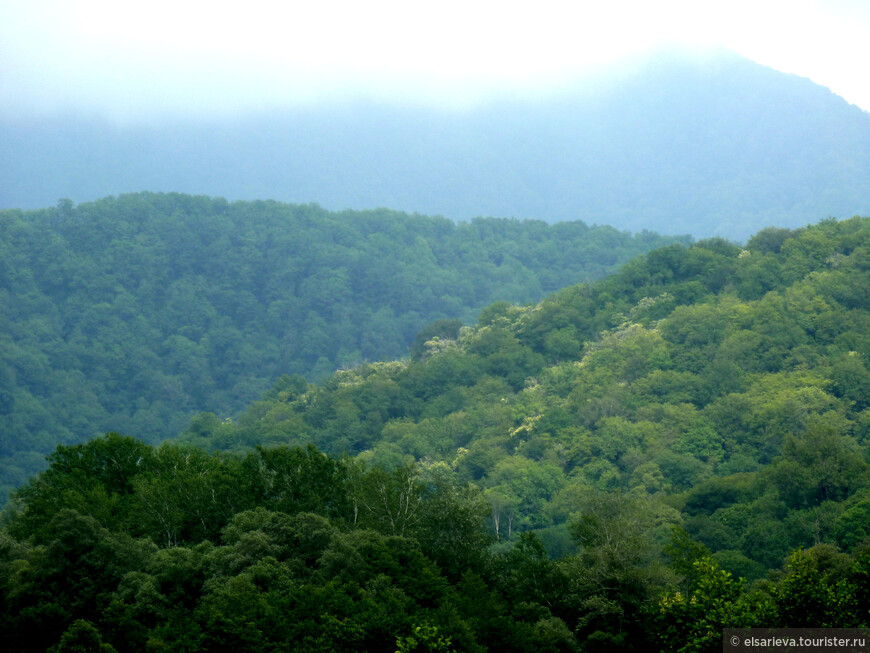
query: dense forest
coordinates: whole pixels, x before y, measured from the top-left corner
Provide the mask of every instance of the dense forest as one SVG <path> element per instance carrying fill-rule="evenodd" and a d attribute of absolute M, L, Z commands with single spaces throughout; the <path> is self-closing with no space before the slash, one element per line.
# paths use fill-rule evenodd
<path fill-rule="evenodd" d="M 674 240 L 649 233 L 634 235 L 578 222 L 557 224 L 501 219 L 478 219 L 461 225 L 443 218 L 378 211 L 331 213 L 313 205 L 298 206 L 267 202 L 235 202 L 176 194 L 141 193 L 76 205 L 66 199 L 50 209 L 36 211 L 0 210 L 0 446 L 0 506 L 10 489 L 44 466 L 44 458 L 58 443 L 73 444 L 110 430 L 133 433 L 151 444 L 180 432 L 195 413 L 210 410 L 230 417 L 263 394 L 281 374 L 300 374 L 313 381 L 340 367 L 404 356 L 421 328 L 438 320 L 473 322 L 481 308 L 497 300 L 530 303 L 563 286 L 603 276 L 635 255 Z"/>
<path fill-rule="evenodd" d="M 865 441 L 870 435 L 870 332 L 869 219 L 843 221 L 827 221 L 803 230 L 768 229 L 754 236 L 744 248 L 719 240 L 664 247 L 634 260 L 602 281 L 568 287 L 537 304 L 520 307 L 500 301 L 482 310 L 477 327 L 461 329 L 455 338 L 435 337 L 408 361 L 371 364 L 338 373 L 317 387 L 288 376 L 233 423 L 205 413 L 194 419 L 183 440 L 213 450 L 236 450 L 258 444 L 314 445 L 333 456 L 345 453 L 387 468 L 422 460 L 444 462 L 461 480 L 479 484 L 493 506 L 493 534 L 535 529 L 551 554 L 571 551 L 568 523 L 582 498 L 596 492 L 657 497 L 665 521 L 678 521 L 732 571 L 753 580 L 779 565 L 790 550 L 824 541 L 849 548 L 867 533 L 853 528 L 867 519 Z"/>
<path fill-rule="evenodd" d="M 421 330 L 406 360 L 361 364 L 315 383 L 289 373 L 236 419 L 209 412 L 196 416 L 179 439 L 156 446 L 117 433 L 55 450 L 48 468 L 17 491 L 0 536 L 0 633 L 21 650 L 115 650 L 484 651 L 721 651 L 721 629 L 728 626 L 867 627 L 870 591 L 870 219 L 855 218 L 796 230 L 769 228 L 740 246 L 718 239 L 662 247 L 633 260 L 605 279 L 573 285 L 525 307 L 500 300 L 482 309 L 474 327 L 441 320 Z"/>

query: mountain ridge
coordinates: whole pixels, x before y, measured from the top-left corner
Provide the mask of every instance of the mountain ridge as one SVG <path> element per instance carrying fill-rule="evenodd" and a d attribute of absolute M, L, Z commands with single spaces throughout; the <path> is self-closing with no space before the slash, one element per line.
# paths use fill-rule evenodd
<path fill-rule="evenodd" d="M 331 210 L 390 208 L 462 220 L 488 216 L 609 224 L 619 228 L 744 239 L 766 226 L 797 227 L 831 216 L 844 218 L 870 211 L 870 115 L 807 79 L 778 72 L 729 53 L 690 60 L 679 54 L 662 55 L 580 88 L 567 87 L 536 98 L 509 96 L 460 110 L 371 102 L 345 101 L 223 120 L 191 119 L 185 122 L 120 127 L 91 119 L 1 122 L 0 172 L 8 183 L 0 195 L 0 207 L 32 208 L 53 204 L 60 196 L 79 201 L 130 191 L 176 191 L 241 199 L 271 198 L 298 203 L 316 202 Z"/>

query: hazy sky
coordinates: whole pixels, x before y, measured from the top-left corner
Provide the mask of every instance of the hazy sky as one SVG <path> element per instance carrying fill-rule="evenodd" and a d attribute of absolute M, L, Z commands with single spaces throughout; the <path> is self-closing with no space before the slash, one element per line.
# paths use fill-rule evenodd
<path fill-rule="evenodd" d="M 676 0 L 512 1 L 316 0 L 251 0 L 230 2 L 189 0 L 0 0 L 0 110 L 17 112 L 54 111 L 72 107 L 123 119 L 205 111 L 221 114 L 323 99 L 356 96 L 458 104 L 476 100 L 493 89 L 527 88 L 558 83 L 631 54 L 674 44 L 702 49 L 721 45 L 778 70 L 806 76 L 870 112 L 870 2 L 866 0 Z"/>

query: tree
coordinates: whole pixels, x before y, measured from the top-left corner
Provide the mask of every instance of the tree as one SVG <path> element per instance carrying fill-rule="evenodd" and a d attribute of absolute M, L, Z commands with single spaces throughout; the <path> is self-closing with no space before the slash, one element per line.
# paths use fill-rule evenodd
<path fill-rule="evenodd" d="M 565 482 L 561 470 L 551 464 L 544 462 L 536 462 L 519 455 L 515 455 L 500 460 L 490 473 L 487 484 L 489 492 L 498 505 L 506 509 L 499 512 L 508 519 L 507 532 L 530 527 L 545 526 L 543 506 Z M 501 517 L 497 514 L 495 518 L 501 522 Z"/>
<path fill-rule="evenodd" d="M 866 621 L 866 614 L 856 614 L 853 606 L 851 589 L 847 580 L 849 573 L 850 561 L 846 555 L 838 553 L 831 545 L 819 545 L 808 550 L 797 550 L 788 557 L 785 567 L 786 573 L 777 585 L 774 595 L 777 613 L 777 623 L 784 627 L 796 628 L 801 627 L 858 627 Z"/>
<path fill-rule="evenodd" d="M 568 527 L 581 548 L 580 553 L 563 562 L 569 581 L 570 601 L 579 614 L 577 631 L 584 638 L 613 640 L 613 643 L 638 641 L 644 626 L 644 611 L 661 579 L 664 571 L 655 563 L 656 552 L 653 536 L 654 528 L 675 522 L 676 513 L 647 496 L 616 493 L 590 495 L 577 517 Z"/>
<path fill-rule="evenodd" d="M 352 512 L 348 470 L 346 464 L 317 450 L 312 444 L 304 448 L 276 447 L 258 447 L 241 462 L 241 470 L 246 486 L 247 499 L 251 504 L 290 514 L 298 512 L 311 512 L 335 519 L 352 519 Z"/>
<path fill-rule="evenodd" d="M 414 465 L 403 465 L 390 472 L 382 468 L 375 468 L 362 473 L 361 479 L 355 484 L 353 499 L 360 507 L 360 524 L 372 527 L 386 534 L 401 536 L 412 533 L 418 526 L 423 516 L 423 500 L 425 487 L 420 477 L 418 467 Z"/>
<path fill-rule="evenodd" d="M 772 602 L 763 595 L 746 595 L 742 581 L 735 581 L 729 573 L 720 569 L 710 557 L 703 557 L 695 562 L 691 576 L 695 579 L 691 592 L 667 592 L 659 598 L 650 631 L 663 650 L 678 653 L 708 653 L 721 645 L 723 628 L 749 628 L 755 626 L 769 626 L 775 614 Z"/>
<path fill-rule="evenodd" d="M 110 645 L 103 642 L 100 634 L 93 624 L 85 620 L 75 620 L 63 635 L 57 646 L 50 649 L 51 653 L 114 653 L 116 649 Z"/>
<path fill-rule="evenodd" d="M 414 626 L 411 636 L 403 637 L 397 637 L 396 642 L 396 653 L 452 653 L 456 649 L 451 648 L 451 638 L 440 634 L 437 627 L 426 624 Z"/>
<path fill-rule="evenodd" d="M 427 343 L 435 339 L 442 340 L 456 340 L 459 335 L 459 331 L 462 325 L 461 321 L 457 319 L 442 319 L 434 322 L 428 325 L 418 332 L 410 349 L 410 355 L 413 360 L 421 360 L 426 352 Z"/>
<path fill-rule="evenodd" d="M 197 543 L 204 539 L 216 541 L 221 530 L 237 508 L 244 507 L 238 466 L 197 449 L 165 443 L 155 451 L 147 472 L 134 478 L 135 495 L 133 508 L 136 521 L 135 532 L 149 535 L 161 545 L 170 547 L 185 543 Z"/>
<path fill-rule="evenodd" d="M 486 549 L 492 538 L 484 531 L 484 520 L 490 510 L 479 488 L 470 484 L 459 483 L 450 469 L 444 463 L 423 467 L 421 477 L 425 490 L 420 520 L 414 531 L 414 535 L 425 554 L 438 564 L 448 579 L 457 580 L 468 571 L 482 570 L 486 557 Z"/>
<path fill-rule="evenodd" d="M 788 505 L 795 507 L 813 506 L 825 501 L 842 501 L 870 482 L 870 469 L 858 451 L 853 441 L 836 428 L 836 418 L 832 415 L 819 419 L 813 419 L 806 431 L 800 436 L 787 435 L 783 442 L 781 457 L 773 461 L 767 473 Z"/>
<path fill-rule="evenodd" d="M 55 514 L 63 508 L 73 509 L 96 518 L 105 526 L 117 529 L 126 519 L 136 477 L 148 467 L 152 454 L 152 448 L 138 440 L 115 433 L 110 433 L 81 445 L 67 446 L 60 445 L 49 458 L 49 468 L 34 478 L 15 494 L 25 508 L 13 517 L 12 532 L 19 536 L 41 533 Z"/>

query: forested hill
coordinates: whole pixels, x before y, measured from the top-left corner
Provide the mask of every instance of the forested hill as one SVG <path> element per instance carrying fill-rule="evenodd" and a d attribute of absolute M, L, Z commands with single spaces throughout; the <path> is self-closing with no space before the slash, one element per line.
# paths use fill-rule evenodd
<path fill-rule="evenodd" d="M 0 119 L 0 208 L 37 208 L 67 196 L 78 202 L 142 189 L 218 195 L 234 199 L 272 198 L 290 202 L 317 202 L 330 209 L 389 207 L 464 220 L 479 216 L 517 217 L 553 221 L 577 219 L 624 229 L 744 240 L 765 226 L 799 227 L 827 216 L 844 218 L 870 211 L 870 115 L 809 80 L 778 72 L 727 52 L 699 58 L 673 53 L 633 62 L 631 66 L 526 98 L 519 94 L 460 109 L 357 101 L 325 102 L 262 114 L 116 125 L 88 117 L 68 115 Z"/>
<path fill-rule="evenodd" d="M 311 444 L 336 455 L 347 452 L 388 468 L 418 460 L 443 461 L 464 481 L 479 483 L 492 503 L 495 533 L 537 528 L 552 552 L 567 550 L 565 523 L 591 493 L 620 493 L 652 500 L 666 521 L 682 524 L 732 571 L 754 578 L 779 565 L 790 550 L 823 541 L 849 548 L 870 534 L 870 484 L 867 461 L 870 451 L 870 219 L 827 221 L 802 230 L 767 229 L 754 236 L 744 248 L 718 240 L 663 247 L 633 261 L 602 281 L 569 287 L 530 307 L 496 303 L 482 311 L 477 327 L 463 329 L 456 339 L 432 338 L 411 361 L 367 365 L 339 373 L 318 387 L 288 377 L 232 424 L 202 414 L 190 426 L 184 439 L 201 447 L 227 449 L 265 444 Z"/>
<path fill-rule="evenodd" d="M 144 193 L 74 205 L 64 200 L 54 209 L 0 212 L 0 471 L 4 492 L 43 465 L 43 457 L 57 444 L 79 442 L 110 429 L 133 433 L 151 442 L 181 432 L 192 414 L 208 409 L 229 417 L 259 396 L 283 373 L 318 378 L 342 366 L 404 356 L 420 329 L 438 319 L 472 322 L 482 307 L 496 300 L 529 303 L 563 286 L 602 276 L 642 251 L 673 241 L 648 232 L 634 236 L 604 227 L 484 218 L 460 225 L 446 219 L 379 211 L 331 213 L 316 206 L 294 206 L 270 202 L 238 202 L 173 194 Z"/>
<path fill-rule="evenodd" d="M 721 650 L 723 627 L 869 627 L 870 619 L 870 217 L 797 229 L 766 229 L 740 247 L 721 240 L 669 245 L 636 258 L 603 280 L 570 286 L 529 307 L 496 301 L 482 311 L 474 327 L 428 330 L 408 360 L 367 364 L 336 373 L 317 386 L 287 375 L 234 422 L 201 413 L 180 440 L 155 447 L 116 433 L 54 452 L 50 467 L 15 494 L 15 512 L 0 533 L 0 636 L 22 651 L 74 650 L 74 645 L 133 650 L 538 652 L 616 651 L 706 653 Z"/>

